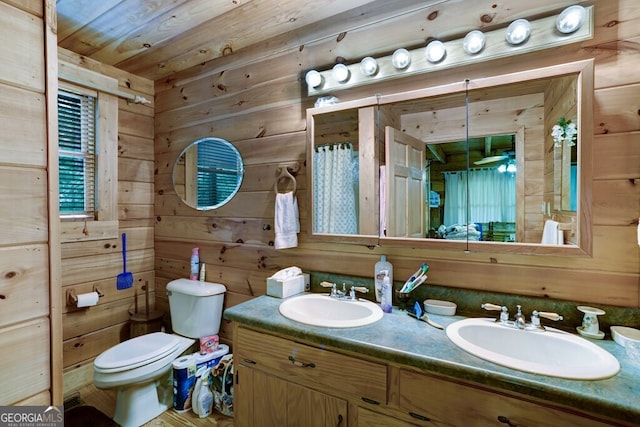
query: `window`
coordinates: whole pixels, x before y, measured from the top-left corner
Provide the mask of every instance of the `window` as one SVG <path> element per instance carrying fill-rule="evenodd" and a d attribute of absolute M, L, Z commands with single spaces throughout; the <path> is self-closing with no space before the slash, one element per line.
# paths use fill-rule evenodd
<path fill-rule="evenodd" d="M 95 191 L 96 187 L 96 107 L 95 96 L 60 90 L 58 96 L 58 138 L 59 160 L 59 196 L 60 214 L 62 218 L 95 218 L 96 195 Z"/>
<path fill-rule="evenodd" d="M 59 76 L 58 109 L 59 199 L 62 242 L 118 238 L 118 99 L 113 93 L 118 89 L 118 82 L 114 78 L 60 61 L 60 68 L 65 71 L 64 76 Z"/>

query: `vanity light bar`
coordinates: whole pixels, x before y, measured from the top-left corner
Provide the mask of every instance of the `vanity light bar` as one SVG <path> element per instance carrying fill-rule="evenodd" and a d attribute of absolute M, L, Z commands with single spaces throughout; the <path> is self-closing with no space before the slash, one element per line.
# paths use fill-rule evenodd
<path fill-rule="evenodd" d="M 481 44 L 481 48 L 468 49 L 469 41 L 468 37 L 444 42 L 430 43 L 431 48 L 428 53 L 424 47 L 412 50 L 399 49 L 392 55 L 375 59 L 371 57 L 365 58 L 367 65 L 359 63 L 341 66 L 339 73 L 331 69 L 323 71 L 310 70 L 305 78 L 309 96 L 324 94 L 334 91 L 389 80 L 446 69 L 488 60 L 523 54 L 591 39 L 594 37 L 593 7 L 571 6 L 557 16 L 552 16 L 528 22 L 530 30 L 524 39 L 513 39 L 511 43 L 507 40 L 505 28 L 484 33 L 484 40 L 475 42 Z M 565 32 L 567 28 L 558 22 L 570 8 L 577 8 L 581 11 L 579 27 L 572 32 Z M 401 57 L 405 52 L 409 54 L 408 58 Z M 403 60 L 399 64 L 399 57 Z M 522 20 L 516 20 L 513 24 Z"/>

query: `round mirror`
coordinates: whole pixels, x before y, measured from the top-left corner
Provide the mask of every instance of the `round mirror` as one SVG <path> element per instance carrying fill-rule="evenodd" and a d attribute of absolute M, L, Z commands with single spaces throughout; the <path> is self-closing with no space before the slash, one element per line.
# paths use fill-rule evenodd
<path fill-rule="evenodd" d="M 244 171 L 242 159 L 237 149 L 229 142 L 221 138 L 207 137 L 194 142 L 184 149 L 175 162 L 173 170 L 173 182 L 176 193 L 188 206 L 200 210 L 211 210 L 222 206 L 232 199 L 239 189 L 242 181 Z"/>

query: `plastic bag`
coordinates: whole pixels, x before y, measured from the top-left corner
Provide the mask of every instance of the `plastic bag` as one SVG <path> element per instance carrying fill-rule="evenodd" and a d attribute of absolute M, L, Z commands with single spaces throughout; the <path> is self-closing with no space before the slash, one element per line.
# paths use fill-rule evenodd
<path fill-rule="evenodd" d="M 214 398 L 214 407 L 216 411 L 228 416 L 233 416 L 233 385 L 234 381 L 233 358 L 232 354 L 224 355 L 212 372 L 212 384 L 211 388 Z"/>

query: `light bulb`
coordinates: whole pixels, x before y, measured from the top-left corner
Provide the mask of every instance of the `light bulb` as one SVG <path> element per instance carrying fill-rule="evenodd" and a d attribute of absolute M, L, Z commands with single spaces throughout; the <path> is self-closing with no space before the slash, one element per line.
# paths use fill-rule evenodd
<path fill-rule="evenodd" d="M 350 76 L 350 72 L 348 68 L 343 64 L 339 63 L 334 66 L 332 70 L 332 74 L 335 80 L 341 83 L 344 83 L 349 80 Z"/>
<path fill-rule="evenodd" d="M 426 57 L 429 62 L 433 63 L 437 63 L 441 61 L 445 57 L 446 53 L 446 49 L 444 45 L 441 41 L 437 40 L 433 40 L 427 45 L 426 50 Z"/>
<path fill-rule="evenodd" d="M 378 70 L 378 65 L 376 60 L 372 57 L 366 57 L 361 60 L 360 65 L 360 69 L 362 73 L 363 74 L 367 76 L 372 76 L 376 74 Z"/>
<path fill-rule="evenodd" d="M 506 172 L 507 168 L 508 167 L 504 164 L 502 164 L 497 168 L 498 172 L 502 173 Z"/>
<path fill-rule="evenodd" d="M 486 38 L 483 32 L 477 30 L 473 30 L 468 33 L 465 37 L 463 43 L 463 48 L 467 54 L 476 54 L 480 52 L 484 47 Z"/>
<path fill-rule="evenodd" d="M 314 88 L 321 86 L 323 82 L 323 77 L 318 71 L 314 70 L 311 70 L 306 74 L 305 79 L 306 82 L 309 87 Z"/>
<path fill-rule="evenodd" d="M 586 16 L 586 12 L 585 8 L 579 5 L 574 5 L 567 8 L 561 12 L 556 21 L 556 27 L 558 31 L 564 34 L 572 33 L 578 30 L 583 24 L 585 20 Z"/>
<path fill-rule="evenodd" d="M 406 68 L 410 65 L 411 59 L 410 53 L 406 49 L 402 48 L 395 51 L 392 56 L 392 62 L 393 66 L 397 69 L 402 69 Z"/>
<path fill-rule="evenodd" d="M 506 39 L 509 44 L 514 45 L 518 45 L 526 42 L 530 35 L 531 31 L 531 26 L 529 22 L 525 19 L 517 19 L 510 24 L 507 29 L 506 35 Z"/>
<path fill-rule="evenodd" d="M 507 167 L 506 170 L 506 171 L 510 173 L 515 173 L 517 169 L 517 168 L 515 164 L 510 162 Z"/>

